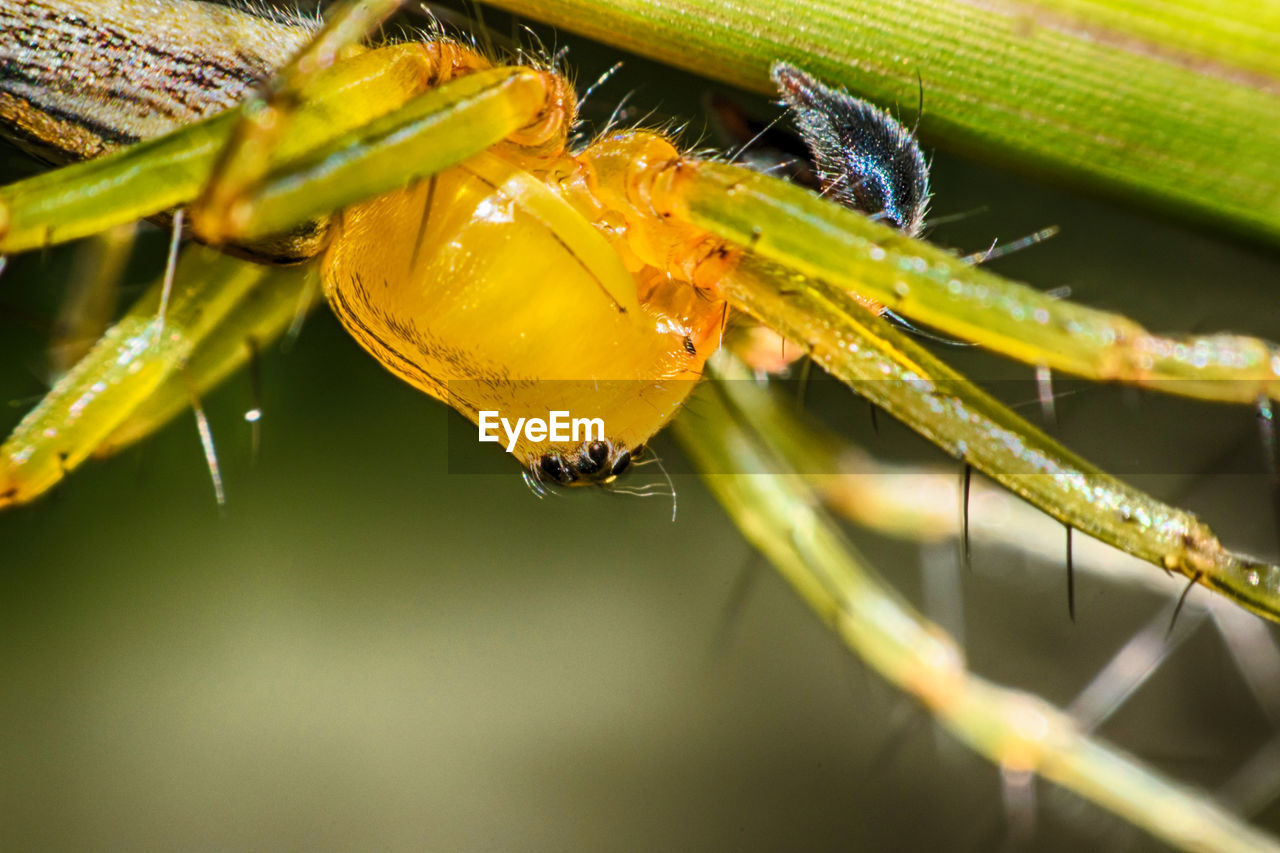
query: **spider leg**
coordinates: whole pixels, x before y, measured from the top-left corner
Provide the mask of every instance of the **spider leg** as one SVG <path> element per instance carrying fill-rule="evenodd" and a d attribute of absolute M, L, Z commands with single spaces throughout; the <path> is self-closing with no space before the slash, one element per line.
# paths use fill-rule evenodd
<path fill-rule="evenodd" d="M 73 367 L 108 327 L 116 315 L 121 279 L 134 244 L 135 224 L 130 223 L 105 231 L 88 241 L 77 256 L 68 294 L 62 304 L 52 330 L 50 350 L 56 374 L 60 375 Z"/>
<path fill-rule="evenodd" d="M 651 173 L 647 187 L 652 209 L 661 216 L 687 221 L 791 270 L 877 301 L 914 321 L 1021 361 L 1101 381 L 1118 381 L 1197 398 L 1252 404 L 1261 396 L 1280 398 L 1280 348 L 1256 338 L 1227 334 L 1175 337 L 1155 335 L 1128 318 L 1062 300 L 969 265 L 951 253 L 911 238 L 786 182 L 733 165 L 678 158 Z"/>
<path fill-rule="evenodd" d="M 354 201 L 434 173 L 488 147 L 528 125 L 545 107 L 547 87 L 546 74 L 518 68 L 493 69 L 468 75 L 407 101 L 405 77 L 422 78 L 426 56 L 419 45 L 400 45 L 355 57 L 314 80 L 314 89 L 293 115 L 292 130 L 269 160 L 279 166 L 254 187 L 252 197 L 237 202 L 231 212 L 241 229 L 228 238 L 238 244 L 279 233 Z M 37 176 L 0 189 L 0 251 L 11 253 L 63 242 L 193 202 L 217 169 L 219 154 L 236 126 L 238 113 L 229 112 L 111 155 Z M 191 213 L 196 236 L 212 241 L 195 210 Z M 284 260 L 296 261 L 308 256 L 305 251 L 284 253 Z M 324 243 L 312 240 L 311 255 Z"/>
<path fill-rule="evenodd" d="M 517 140 L 522 132 L 548 112 L 548 101 L 559 101 L 562 81 L 546 73 L 520 67 L 506 67 L 474 72 L 418 96 L 399 109 L 327 143 L 270 174 L 245 197 L 223 212 L 234 219 L 233 239 L 259 239 L 347 205 L 401 187 L 444 170 L 507 139 Z M 556 124 L 549 133 L 564 129 Z M 197 234 L 205 234 L 197 224 Z"/>
<path fill-rule="evenodd" d="M 174 372 L 150 394 L 136 405 L 128 415 L 93 451 L 95 458 L 109 456 L 149 436 L 190 407 L 192 385 L 202 397 L 247 362 L 251 363 L 273 341 L 282 335 L 295 320 L 299 304 L 318 305 L 316 274 L 307 268 L 268 269 L 259 284 L 247 290 L 240 301 L 192 351 L 180 375 Z M 255 408 L 245 415 L 257 430 L 258 422 L 250 416 L 260 411 L 260 382 L 255 372 L 251 377 Z"/>
<path fill-rule="evenodd" d="M 202 247 L 192 247 L 180 259 L 162 333 L 157 312 L 163 285 L 155 284 L 52 389 L 0 447 L 0 506 L 28 502 L 49 489 L 90 455 L 106 453 L 147 435 L 191 405 L 192 397 L 213 386 L 250 355 L 245 339 L 267 340 L 283 331 L 292 320 L 301 289 L 314 286 L 314 272 L 306 267 L 270 268 L 248 263 Z"/>
<path fill-rule="evenodd" d="M 251 95 L 238 112 L 228 144 L 221 149 L 214 180 L 208 181 L 193 207 L 194 218 L 213 243 L 225 242 L 235 234 L 224 229 L 229 222 L 227 211 L 233 210 L 270 171 L 274 154 L 293 131 L 292 125 L 308 84 L 341 59 L 344 52 L 359 50 L 359 43 L 399 9 L 405 0 L 343 0 L 332 7 L 325 23 L 309 42 L 272 76 L 262 91 Z"/>
<path fill-rule="evenodd" d="M 1072 452 L 978 388 L 849 295 L 821 281 L 812 280 L 802 287 L 795 273 L 748 254 L 721 284 L 721 295 L 733 305 L 810 349 L 814 361 L 854 390 L 939 446 L 1063 523 L 1162 568 L 1182 572 L 1270 619 L 1280 618 L 1280 569 L 1226 550 L 1208 527 L 1193 515 L 1167 505 L 1109 475 Z"/>

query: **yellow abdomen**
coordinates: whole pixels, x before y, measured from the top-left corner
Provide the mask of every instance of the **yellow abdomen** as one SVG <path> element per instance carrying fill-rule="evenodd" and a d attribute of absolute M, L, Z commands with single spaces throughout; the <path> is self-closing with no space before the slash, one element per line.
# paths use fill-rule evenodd
<path fill-rule="evenodd" d="M 630 272 L 614 246 L 620 238 L 593 224 L 550 179 L 548 183 L 497 156 L 485 154 L 412 187 L 346 210 L 325 262 L 325 288 L 332 307 L 351 334 L 392 372 L 476 420 L 488 410 L 515 423 L 517 418 L 546 418 L 553 410 L 603 422 L 608 454 L 574 441 L 518 441 L 513 452 L 525 464 L 559 482 L 610 480 L 609 469 L 658 431 L 683 403 L 718 341 L 724 306 L 632 259 Z"/>

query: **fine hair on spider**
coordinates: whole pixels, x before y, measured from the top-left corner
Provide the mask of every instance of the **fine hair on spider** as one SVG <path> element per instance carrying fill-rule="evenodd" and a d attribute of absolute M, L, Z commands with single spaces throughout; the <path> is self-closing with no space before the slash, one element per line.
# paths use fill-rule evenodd
<path fill-rule="evenodd" d="M 612 493 L 643 497 L 669 495 L 672 509 L 671 520 L 675 522 L 678 510 L 678 499 L 677 492 L 673 479 L 657 453 L 648 447 L 642 447 L 637 450 L 636 457 L 638 461 L 633 462 L 631 466 L 632 470 L 644 468 L 650 465 L 656 465 L 665 482 L 661 482 L 645 484 L 628 482 L 626 486 L 620 486 L 616 483 L 607 484 L 606 489 Z"/>
<path fill-rule="evenodd" d="M 894 227 L 911 237 L 923 234 L 930 199 L 930 167 L 915 134 L 924 111 L 924 82 L 918 75 L 919 96 L 915 125 L 909 129 L 886 111 L 838 87 L 826 85 L 811 74 L 789 63 L 775 62 L 770 74 L 809 152 L 816 183 L 824 196 Z M 964 256 L 964 261 L 978 265 L 1027 248 L 1054 236 L 1059 228 L 1051 226 L 1005 244 L 993 241 L 989 249 Z M 973 343 L 930 332 L 886 307 L 882 315 L 913 335 L 945 345 L 967 347 Z M 771 121 L 744 149 L 774 126 Z"/>
<path fill-rule="evenodd" d="M 827 86 L 812 75 L 788 63 L 775 62 L 770 74 L 810 151 L 823 192 L 845 206 L 879 218 L 911 237 L 920 234 L 930 198 L 928 165 L 913 133 L 882 109 L 841 89 Z"/>
<path fill-rule="evenodd" d="M 772 74 L 783 104 L 793 114 L 799 137 L 776 128 L 782 114 L 767 122 L 755 122 L 731 99 L 711 92 L 705 105 L 720 136 L 736 145 L 728 162 L 742 162 L 766 174 L 776 173 L 801 185 L 810 187 L 836 202 L 905 231 L 897 219 L 914 220 L 918 235 L 937 225 L 968 218 L 982 209 L 925 220 L 930 196 L 929 180 L 930 164 L 920 148 L 915 134 L 924 110 L 924 83 L 918 75 L 919 96 L 915 124 L 909 129 L 888 112 L 840 88 L 822 83 L 813 75 L 791 64 L 774 63 Z M 994 241 L 988 249 L 963 256 L 966 261 L 978 264 L 1011 254 L 1054 236 L 1059 229 L 1051 226 L 1005 244 Z M 929 335 L 892 312 L 885 313 L 903 328 L 925 336 Z M 934 335 L 937 342 L 959 344 L 954 340 Z"/>

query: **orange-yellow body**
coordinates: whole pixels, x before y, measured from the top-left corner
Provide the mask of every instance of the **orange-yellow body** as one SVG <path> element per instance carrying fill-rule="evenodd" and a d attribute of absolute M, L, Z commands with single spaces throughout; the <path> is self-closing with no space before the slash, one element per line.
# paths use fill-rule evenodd
<path fill-rule="evenodd" d="M 727 309 L 713 294 L 715 269 L 729 264 L 723 245 L 690 226 L 664 223 L 657 215 L 636 210 L 625 186 L 637 144 L 651 156 L 678 157 L 668 142 L 650 134 L 629 134 L 599 141 L 577 157 L 504 144 L 410 187 L 348 208 L 340 214 L 322 269 L 326 296 L 347 330 L 392 372 L 475 421 L 487 410 L 510 420 L 547 417 L 552 410 L 603 422 L 611 462 L 639 447 L 674 416 L 700 376 L 703 363 L 719 344 Z M 571 469 L 584 452 L 583 441 L 532 441 L 522 434 L 511 452 L 537 475 L 575 482 L 609 479 L 608 469 L 595 478 L 559 477 L 557 457 Z M 539 464 L 550 455 L 552 468 Z"/>

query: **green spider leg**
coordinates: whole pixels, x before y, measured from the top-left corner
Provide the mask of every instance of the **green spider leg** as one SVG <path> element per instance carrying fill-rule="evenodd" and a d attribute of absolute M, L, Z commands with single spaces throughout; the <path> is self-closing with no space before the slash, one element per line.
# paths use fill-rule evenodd
<path fill-rule="evenodd" d="M 239 205 L 267 175 L 275 154 L 294 131 L 294 120 L 298 112 L 297 105 L 305 103 L 308 88 L 339 60 L 348 47 L 358 44 L 403 5 L 404 0 L 347 0 L 332 7 L 325 23 L 306 45 L 283 67 L 276 72 L 261 94 L 252 94 L 238 109 L 232 136 L 220 153 L 215 179 L 207 182 L 191 210 L 193 220 L 214 244 L 225 242 L 231 237 Z M 383 100 L 382 89 L 370 91 L 372 102 Z"/>
<path fill-rule="evenodd" d="M 968 264 L 955 255 L 828 202 L 797 186 L 729 164 L 682 161 L 656 175 L 650 192 L 655 210 L 681 217 L 806 276 L 821 279 L 891 307 L 900 314 L 951 335 L 1024 362 L 1099 381 L 1116 381 L 1200 399 L 1255 405 L 1260 399 L 1280 399 L 1280 347 L 1257 338 L 1230 334 L 1173 337 L 1154 335 L 1130 319 L 1059 299 Z"/>
<path fill-rule="evenodd" d="M 1280 621 L 1280 568 L 1226 550 L 1206 525 L 1189 513 L 1164 504 L 1113 477 L 1074 454 L 970 382 L 843 291 L 824 282 L 806 278 L 758 258 L 748 257 L 722 286 L 722 294 L 733 304 L 803 347 L 824 369 L 955 457 L 969 464 L 1063 523 L 1168 571 L 1177 571 L 1264 616 Z"/>
<path fill-rule="evenodd" d="M 387 98 L 369 98 L 367 93 L 384 88 L 388 78 L 402 74 L 398 47 L 390 57 L 361 56 L 335 67 L 331 74 L 316 79 L 314 95 L 293 116 L 293 131 L 275 157 L 277 168 L 262 179 L 245 211 L 244 229 L 236 241 L 278 233 L 341 206 L 439 171 L 489 147 L 527 125 L 543 106 L 545 86 L 539 73 L 514 67 L 477 72 L 430 91 L 387 114 Z M 236 127 L 238 116 L 232 111 L 104 157 L 29 178 L 0 190 L 0 253 L 18 252 L 69 241 L 192 202 L 216 173 L 219 154 Z M 352 103 L 376 103 L 374 108 L 347 108 Z"/>
<path fill-rule="evenodd" d="M 193 398 L 214 385 L 248 358 L 246 340 L 272 338 L 286 328 L 315 282 L 314 270 L 303 266 L 280 268 L 249 263 L 198 245 L 186 251 L 177 266 L 174 285 L 163 320 L 158 314 L 164 285 L 158 282 L 115 324 L 18 425 L 0 449 L 0 506 L 27 502 L 48 490 L 89 456 L 145 436 L 191 404 Z"/>

